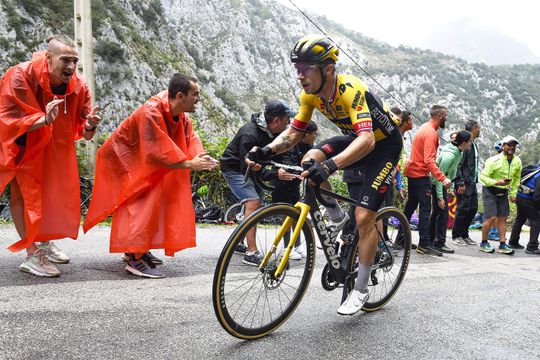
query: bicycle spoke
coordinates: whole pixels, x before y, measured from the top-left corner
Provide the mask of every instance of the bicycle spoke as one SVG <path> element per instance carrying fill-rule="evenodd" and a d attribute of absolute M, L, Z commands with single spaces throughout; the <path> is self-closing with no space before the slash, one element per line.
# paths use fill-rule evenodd
<path fill-rule="evenodd" d="M 369 289 L 370 295 L 368 300 L 364 305 L 363 309 L 367 311 L 374 311 L 385 305 L 397 291 L 404 277 L 410 255 L 410 245 L 411 237 L 407 222 L 403 214 L 398 210 L 394 208 L 387 208 L 381 210 L 377 215 L 376 233 L 378 238 L 377 252 L 375 261 L 369 281 Z M 356 269 L 356 260 L 351 258 L 349 261 L 348 268 L 351 273 Z M 403 237 L 397 245 L 396 240 L 399 234 Z M 396 250 L 396 245 L 400 246 L 399 250 Z"/>
<path fill-rule="evenodd" d="M 236 316 L 239 310 L 242 309 L 243 305 L 249 294 L 251 290 L 257 284 L 253 284 L 243 296 L 244 297 L 240 297 L 237 301 L 232 304 L 230 305 L 232 305 L 241 299 L 242 299 L 242 302 L 238 308 L 238 309 L 234 315 Z"/>

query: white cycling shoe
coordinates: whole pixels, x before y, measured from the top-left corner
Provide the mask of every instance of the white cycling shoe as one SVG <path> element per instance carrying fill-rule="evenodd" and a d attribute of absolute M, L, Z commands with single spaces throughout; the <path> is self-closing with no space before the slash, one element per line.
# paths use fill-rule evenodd
<path fill-rule="evenodd" d="M 369 292 L 362 293 L 358 290 L 354 289 L 349 294 L 347 298 L 341 305 L 337 310 L 338 314 L 343 315 L 353 315 L 359 312 L 369 297 Z"/>

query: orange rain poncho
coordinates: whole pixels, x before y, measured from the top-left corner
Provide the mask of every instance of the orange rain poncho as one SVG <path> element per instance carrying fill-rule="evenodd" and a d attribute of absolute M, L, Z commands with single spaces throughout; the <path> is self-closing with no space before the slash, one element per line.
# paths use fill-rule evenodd
<path fill-rule="evenodd" d="M 112 213 L 113 217 L 110 241 L 110 252 L 142 253 L 151 249 L 164 248 L 166 255 L 171 256 L 176 252 L 186 248 L 196 246 L 195 235 L 195 219 L 191 196 L 190 173 L 189 169 L 172 169 L 167 166 L 188 160 L 205 151 L 199 138 L 194 132 L 191 121 L 185 113 L 180 114 L 178 123 L 173 120 L 170 113 L 167 90 L 153 97 L 128 117 L 101 147 L 97 154 L 95 183 L 89 208 L 83 228 L 87 231 Z"/>
<path fill-rule="evenodd" d="M 80 201 L 79 178 L 74 141 L 81 139 L 86 115 L 90 112 L 91 96 L 86 83 L 74 73 L 68 85 L 65 95 L 55 95 L 60 99 L 65 98 L 65 102 L 59 106 L 58 116 L 53 124 L 31 131 L 27 131 L 38 119 L 45 115 L 45 105 L 54 99 L 49 83 L 48 62 L 44 50 L 33 54 L 32 61 L 19 64 L 8 70 L 0 81 L 0 188 L 3 192 L 5 187 L 15 178 L 20 188 L 24 203 L 24 220 L 27 233 L 25 238 L 7 248 L 14 252 L 24 249 L 36 242 L 68 237 L 77 239 L 80 222 Z M 17 145 L 16 140 L 26 133 L 26 146 Z"/>

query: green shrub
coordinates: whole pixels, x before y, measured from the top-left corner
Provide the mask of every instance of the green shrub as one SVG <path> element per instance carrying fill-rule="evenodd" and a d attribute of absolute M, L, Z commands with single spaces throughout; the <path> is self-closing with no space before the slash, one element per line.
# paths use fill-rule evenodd
<path fill-rule="evenodd" d="M 210 202 L 220 206 L 225 207 L 225 194 L 229 192 L 229 187 L 222 175 L 220 169 L 211 171 L 193 172 L 191 177 L 192 183 L 196 189 L 203 187 L 207 187 L 206 199 Z M 196 133 L 200 136 L 202 142 L 205 149 L 208 154 L 215 159 L 219 159 L 226 148 L 230 139 L 225 136 L 209 136 L 204 130 L 200 129 L 197 119 L 193 119 L 194 128 Z"/>
<path fill-rule="evenodd" d="M 109 40 L 104 39 L 104 40 L 99 41 L 95 47 L 94 52 L 98 55 L 103 58 L 104 61 L 111 63 L 125 63 L 124 51 L 120 45 L 116 43 Z"/>

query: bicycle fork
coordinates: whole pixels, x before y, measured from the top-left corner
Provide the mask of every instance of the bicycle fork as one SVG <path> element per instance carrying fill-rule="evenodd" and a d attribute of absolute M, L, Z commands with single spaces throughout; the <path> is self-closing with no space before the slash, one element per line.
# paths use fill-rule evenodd
<path fill-rule="evenodd" d="M 299 236 L 308 214 L 311 208 L 310 206 L 304 203 L 299 202 L 293 206 L 301 211 L 299 217 L 288 245 L 286 246 L 284 254 L 277 267 L 274 274 L 275 278 L 278 278 L 281 274 L 283 270 L 287 265 L 291 251 Z M 277 247 L 287 231 L 291 228 L 293 222 L 292 218 L 288 216 L 283 223 L 274 240 L 271 248 L 265 255 L 259 266 L 259 270 L 263 270 L 266 265 L 273 254 L 275 254 Z"/>

